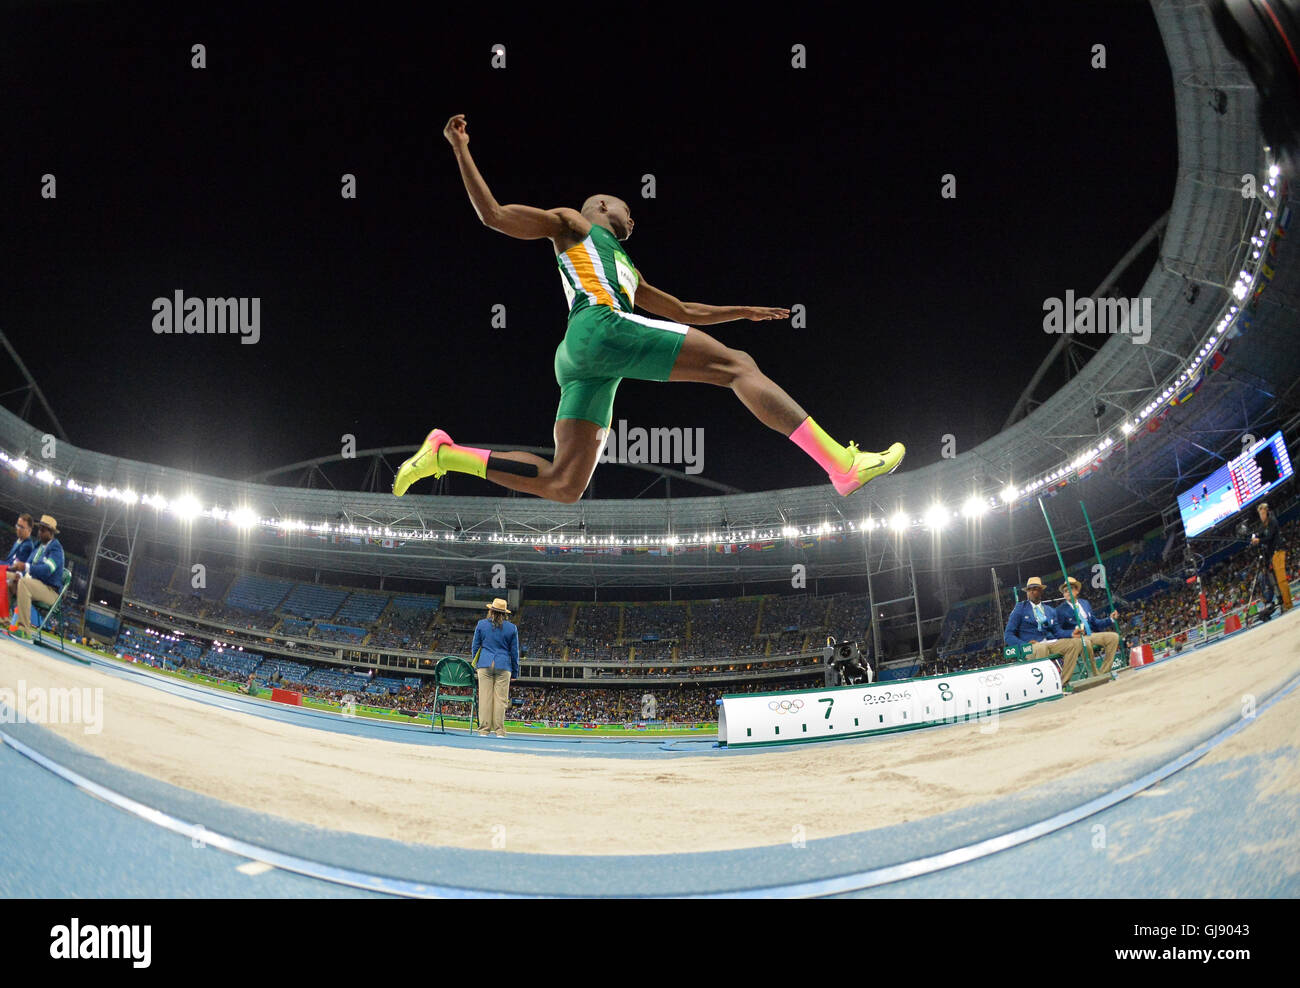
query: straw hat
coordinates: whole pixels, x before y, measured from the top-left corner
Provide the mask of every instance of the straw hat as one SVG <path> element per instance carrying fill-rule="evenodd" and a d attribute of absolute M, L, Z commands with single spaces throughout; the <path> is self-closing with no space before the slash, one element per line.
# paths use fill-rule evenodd
<path fill-rule="evenodd" d="M 53 516 L 46 514 L 40 517 L 36 527 L 46 526 L 51 530 L 52 534 L 57 535 L 59 531 L 57 527 L 57 523 Z"/>
<path fill-rule="evenodd" d="M 1061 594 L 1065 595 L 1069 587 L 1073 587 L 1076 597 L 1083 586 L 1077 578 L 1070 576 L 1066 582 L 1062 583 L 1058 589 Z"/>
<path fill-rule="evenodd" d="M 509 611 L 507 601 L 502 598 L 495 598 L 492 603 L 488 607 L 488 611 L 499 611 L 508 615 L 513 613 Z"/>
<path fill-rule="evenodd" d="M 1035 576 L 1028 579 L 1023 589 L 1027 590 L 1034 587 L 1037 587 L 1041 589 L 1045 589 L 1044 585 L 1041 578 Z"/>

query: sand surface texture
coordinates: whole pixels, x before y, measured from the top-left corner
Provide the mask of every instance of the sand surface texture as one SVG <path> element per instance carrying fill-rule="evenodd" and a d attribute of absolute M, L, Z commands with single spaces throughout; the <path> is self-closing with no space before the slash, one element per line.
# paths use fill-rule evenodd
<path fill-rule="evenodd" d="M 354 737 L 215 708 L 0 640 L 0 688 L 102 688 L 103 732 L 89 735 L 80 725 L 49 725 L 49 729 L 113 764 L 243 807 L 316 826 L 414 843 L 488 850 L 498 825 L 504 825 L 509 851 L 555 854 L 625 854 L 720 850 L 788 843 L 796 825 L 811 840 L 915 820 L 994 800 L 1013 798 L 1029 787 L 1158 755 L 1173 757 L 1214 728 L 1300 674 L 1300 612 L 1237 639 L 1185 656 L 1088 692 L 1004 715 L 996 723 L 969 723 L 857 742 L 799 746 L 724 756 L 639 759 L 522 754 L 510 751 L 509 741 L 463 749 Z M 1259 719 L 1216 758 L 1269 745 L 1300 745 L 1293 701 Z M 1274 782 L 1282 792 L 1297 788 L 1296 763 L 1287 758 Z"/>

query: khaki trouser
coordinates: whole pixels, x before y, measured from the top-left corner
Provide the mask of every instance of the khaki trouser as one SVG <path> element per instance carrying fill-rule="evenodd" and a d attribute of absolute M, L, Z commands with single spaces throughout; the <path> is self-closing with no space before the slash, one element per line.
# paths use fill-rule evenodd
<path fill-rule="evenodd" d="M 484 667 L 476 669 L 479 687 L 479 722 L 481 731 L 504 732 L 504 719 L 508 698 L 509 685 L 511 674 L 509 670 L 496 670 Z"/>
<path fill-rule="evenodd" d="M 1091 646 L 1094 657 L 1098 648 L 1104 649 L 1104 658 L 1098 674 L 1105 674 L 1110 672 L 1119 644 L 1119 635 L 1115 632 L 1099 631 L 1083 637 L 1083 641 Z"/>
<path fill-rule="evenodd" d="M 53 605 L 58 598 L 58 592 L 45 583 L 28 575 L 24 575 L 19 578 L 17 586 L 17 612 L 15 620 L 19 627 L 27 631 L 31 630 L 30 618 L 32 601 L 34 600 L 48 606 Z"/>
<path fill-rule="evenodd" d="M 1080 639 L 1072 638 L 1040 641 L 1033 644 L 1032 658 L 1041 659 L 1052 654 L 1061 654 L 1063 659 L 1062 677 L 1062 687 L 1067 684 L 1079 657 L 1082 646 Z"/>
<path fill-rule="evenodd" d="M 1285 567 L 1285 551 L 1278 551 L 1272 555 L 1272 567 L 1282 600 L 1282 608 L 1284 612 L 1290 609 L 1292 605 L 1292 598 L 1290 586 Z"/>

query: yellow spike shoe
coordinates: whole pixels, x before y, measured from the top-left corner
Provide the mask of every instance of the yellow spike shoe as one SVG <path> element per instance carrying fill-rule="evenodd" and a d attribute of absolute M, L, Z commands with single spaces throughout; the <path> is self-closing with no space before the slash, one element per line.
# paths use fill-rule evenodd
<path fill-rule="evenodd" d="M 883 452 L 860 452 L 852 441 L 847 448 L 853 456 L 853 462 L 849 469 L 843 472 L 830 472 L 829 476 L 837 492 L 845 496 L 857 490 L 876 477 L 892 473 L 901 463 L 905 454 L 905 446 L 901 443 L 895 443 Z"/>
<path fill-rule="evenodd" d="M 417 481 L 430 476 L 437 478 L 443 477 L 447 470 L 440 469 L 438 463 L 438 452 L 441 446 L 452 444 L 453 440 L 444 430 L 436 428 L 428 436 L 417 452 L 400 466 L 396 474 L 393 485 L 393 494 L 400 497 Z"/>

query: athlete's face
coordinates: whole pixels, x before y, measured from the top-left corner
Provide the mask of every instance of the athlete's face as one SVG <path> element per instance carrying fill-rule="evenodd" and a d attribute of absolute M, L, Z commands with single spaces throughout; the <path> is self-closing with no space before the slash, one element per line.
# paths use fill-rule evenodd
<path fill-rule="evenodd" d="M 630 210 L 626 203 L 620 200 L 615 200 L 608 205 L 608 216 L 610 224 L 618 240 L 624 241 L 630 237 L 635 224 L 630 215 Z"/>

